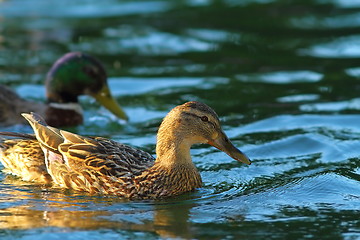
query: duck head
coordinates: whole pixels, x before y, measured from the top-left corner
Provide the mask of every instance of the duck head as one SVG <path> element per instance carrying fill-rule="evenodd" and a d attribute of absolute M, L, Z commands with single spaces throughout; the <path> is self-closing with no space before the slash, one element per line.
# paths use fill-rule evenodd
<path fill-rule="evenodd" d="M 164 155 L 165 152 L 173 147 L 178 148 L 177 152 L 188 152 L 192 145 L 198 143 L 207 143 L 224 152 L 234 159 L 247 164 L 251 164 L 250 160 L 246 155 L 233 145 L 222 129 L 220 123 L 219 119 L 215 111 L 205 104 L 200 102 L 188 102 L 172 109 L 164 119 L 159 129 L 158 138 L 163 138 L 158 140 L 157 151 L 157 155 Z M 168 140 L 161 141 L 166 138 Z"/>
<path fill-rule="evenodd" d="M 49 103 L 78 103 L 78 96 L 83 95 L 89 95 L 96 99 L 101 104 L 116 116 L 124 120 L 128 120 L 127 116 L 120 106 L 112 96 L 107 83 L 107 75 L 105 70 L 101 63 L 92 56 L 79 52 L 71 52 L 66 54 L 56 61 L 49 71 L 46 78 L 46 94 Z"/>

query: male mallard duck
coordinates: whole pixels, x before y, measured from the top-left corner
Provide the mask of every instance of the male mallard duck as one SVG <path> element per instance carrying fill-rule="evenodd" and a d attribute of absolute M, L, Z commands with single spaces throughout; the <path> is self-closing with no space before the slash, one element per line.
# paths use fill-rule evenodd
<path fill-rule="evenodd" d="M 33 102 L 27 101 L 21 98 L 7 87 L 0 85 L 0 124 L 5 125 L 17 124 L 27 122 L 19 115 L 23 112 L 35 112 L 43 116 L 51 126 L 73 126 L 83 123 L 82 107 L 78 104 L 78 96 L 83 95 L 89 95 L 93 97 L 105 107 L 118 117 L 127 120 L 127 116 L 112 96 L 107 85 L 107 77 L 106 72 L 101 63 L 91 56 L 78 52 L 71 52 L 66 54 L 56 61 L 49 71 L 46 78 L 46 90 L 47 104 Z"/>
<path fill-rule="evenodd" d="M 223 131 L 216 113 L 208 106 L 199 102 L 188 102 L 171 110 L 161 123 L 157 134 L 156 159 L 144 151 L 110 140 L 100 137 L 85 137 L 48 126 L 37 114 L 23 114 L 33 128 L 35 135 L 10 133 L 0 133 L 2 135 L 9 135 L 23 138 L 3 141 L 0 156 L 3 165 L 15 174 L 27 180 L 53 181 L 56 185 L 66 188 L 93 193 L 110 194 L 133 199 L 153 199 L 174 196 L 201 187 L 201 177 L 193 163 L 190 154 L 190 149 L 193 144 L 200 143 L 207 143 L 226 153 L 231 157 L 243 163 L 250 164 L 250 159 L 234 146 Z M 44 154 L 40 154 L 40 146 Z M 34 169 L 25 169 L 29 166 Z M 30 174 L 34 173 L 35 179 Z M 19 164 L 19 160 L 24 162 Z"/>

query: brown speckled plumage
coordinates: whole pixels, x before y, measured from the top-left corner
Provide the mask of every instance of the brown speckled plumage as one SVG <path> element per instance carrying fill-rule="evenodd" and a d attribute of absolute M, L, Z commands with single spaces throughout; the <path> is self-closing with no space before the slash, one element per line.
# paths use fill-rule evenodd
<path fill-rule="evenodd" d="M 196 143 L 208 143 L 225 152 L 234 159 L 250 164 L 249 160 L 242 152 L 235 148 L 222 130 L 216 113 L 205 104 L 197 102 L 189 102 L 174 108 L 164 119 L 159 129 L 156 149 L 157 155 L 156 160 L 148 153 L 111 140 L 99 137 L 85 137 L 48 126 L 40 117 L 34 114 L 23 114 L 33 128 L 37 141 L 32 139 L 22 140 L 7 140 L 2 143 L 3 147 L 0 157 L 3 163 L 15 160 L 14 154 L 22 155 L 21 151 L 16 153 L 12 153 L 14 146 L 8 147 L 7 141 L 13 141 L 20 149 L 21 141 L 25 141 L 39 153 L 40 145 L 44 155 L 30 156 L 25 157 L 42 159 L 48 173 L 52 179 L 53 183 L 62 187 L 97 194 L 110 194 L 132 199 L 157 199 L 181 194 L 201 187 L 201 177 L 191 159 L 190 146 Z M 16 162 L 9 164 L 4 164 L 11 172 Z M 13 173 L 25 179 L 24 173 L 13 171 Z M 17 161 L 21 160 L 18 156 Z"/>
<path fill-rule="evenodd" d="M 48 173 L 45 164 L 44 159 L 44 155 L 37 140 L 23 139 L 10 139 L 6 140 L 4 139 L 0 144 L 0 152 L 1 161 L 5 168 L 5 172 L 15 175 L 19 176 L 25 181 L 30 181 L 42 184 L 48 184 L 52 181 L 51 177 Z"/>

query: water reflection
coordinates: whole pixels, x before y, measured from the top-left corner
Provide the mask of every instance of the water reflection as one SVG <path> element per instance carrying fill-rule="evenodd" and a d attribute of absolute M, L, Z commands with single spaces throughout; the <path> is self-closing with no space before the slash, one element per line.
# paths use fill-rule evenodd
<path fill-rule="evenodd" d="M 320 73 L 309 71 L 299 71 L 287 72 L 281 71 L 283 72 L 276 72 L 257 74 L 246 75 L 242 74 L 236 75 L 236 78 L 241 81 L 248 82 L 262 82 L 266 83 L 283 84 L 301 82 L 316 82 L 320 81 L 323 77 L 324 76 Z"/>
<path fill-rule="evenodd" d="M 181 206 L 167 205 L 163 206 L 159 205 L 155 205 L 154 226 L 155 230 L 161 237 L 170 238 L 177 238 L 179 237 L 188 239 L 192 239 L 193 235 L 190 220 L 189 222 L 191 208 L 195 206 L 195 204 L 186 204 L 188 205 Z"/>
<path fill-rule="evenodd" d="M 360 116 L 356 114 L 338 115 L 329 115 L 307 114 L 302 115 L 280 115 L 257 121 L 248 125 L 239 127 L 236 132 L 242 132 L 243 134 L 250 133 L 269 132 L 280 131 L 285 131 L 320 128 L 319 127 L 338 130 L 338 131 L 345 130 L 350 130 L 354 133 L 360 133 L 360 125 L 357 123 L 360 122 Z M 338 124 L 341 122 L 341 125 Z"/>
<path fill-rule="evenodd" d="M 346 73 L 347 74 L 350 76 L 357 78 L 360 78 L 360 67 L 356 67 L 354 68 L 349 68 L 344 70 Z"/>
<path fill-rule="evenodd" d="M 317 94 L 298 94 L 300 95 L 295 95 L 285 96 L 277 98 L 277 101 L 282 103 L 291 102 L 299 102 L 312 101 L 317 100 L 321 97 Z"/>
<path fill-rule="evenodd" d="M 92 196 L 82 195 L 75 193 L 67 194 L 61 190 L 43 188 L 39 186 L 30 185 L 15 178 L 8 176 L 3 182 L 4 185 L 11 184 L 11 186 L 1 188 L 0 193 L 0 229 L 24 229 L 37 229 L 47 227 L 70 228 L 81 230 L 92 230 L 104 228 L 111 229 L 151 232 L 165 238 L 174 238 L 178 237 L 190 239 L 192 236 L 189 219 L 190 217 L 190 210 L 195 206 L 194 202 L 185 204 L 175 200 L 155 202 L 130 202 L 113 197 Z"/>
<path fill-rule="evenodd" d="M 315 45 L 310 47 L 306 49 L 302 49 L 297 52 L 302 55 L 308 55 L 316 57 L 327 58 L 358 58 L 360 55 L 360 35 L 355 35 L 353 36 L 343 37 L 329 42 Z"/>
<path fill-rule="evenodd" d="M 233 32 L 228 31 L 224 31 L 217 29 L 197 29 L 193 28 L 195 29 L 187 29 L 187 34 L 193 37 L 204 40 L 210 42 L 234 42 L 236 43 L 240 41 L 241 35 L 237 32 L 231 33 Z"/>
<path fill-rule="evenodd" d="M 356 8 L 360 7 L 360 2 L 352 0 L 323 0 L 320 2 L 327 3 L 333 3 L 337 5 L 338 7 L 347 8 Z"/>
<path fill-rule="evenodd" d="M 171 8 L 171 4 L 163 1 L 140 1 L 135 3 L 130 1 L 121 2 L 114 0 L 103 0 L 101 5 L 94 5 L 92 1 L 79 0 L 68 2 L 31 0 L 29 1 L 6 1 L 1 5 L 0 14 L 3 14 L 8 17 L 14 17 L 35 16 L 42 17 L 61 18 L 80 17 L 84 18 L 89 17 L 104 17 L 152 13 L 166 11 Z"/>
<path fill-rule="evenodd" d="M 359 27 L 360 25 L 360 14 L 358 13 L 351 13 L 353 14 L 349 14 L 331 17 L 321 18 L 320 19 L 313 16 L 309 16 L 300 18 L 295 18 L 290 21 L 293 26 L 297 28 L 304 29 L 339 29 L 348 28 Z"/>
<path fill-rule="evenodd" d="M 99 54 L 109 53 L 110 54 L 137 54 L 149 56 L 176 55 L 187 52 L 205 52 L 215 50 L 216 46 L 214 43 L 210 43 L 202 40 L 168 32 L 146 26 L 137 26 L 121 25 L 117 28 L 108 28 L 104 30 L 104 39 L 87 39 L 87 41 L 72 45 L 73 48 L 83 51 L 94 51 Z M 95 45 L 102 48 L 91 48 Z"/>
<path fill-rule="evenodd" d="M 304 104 L 300 106 L 300 110 L 306 112 L 335 112 L 347 110 L 360 110 L 360 98 L 354 98 L 356 99 L 351 99 L 346 101 L 328 102 L 324 103 L 320 103 Z"/>

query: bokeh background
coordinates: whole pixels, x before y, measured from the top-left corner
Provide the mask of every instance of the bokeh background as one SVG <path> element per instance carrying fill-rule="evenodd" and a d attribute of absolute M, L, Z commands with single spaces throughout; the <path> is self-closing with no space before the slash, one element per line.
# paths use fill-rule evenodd
<path fill-rule="evenodd" d="M 214 108 L 220 117 L 225 131 L 234 143 L 254 161 L 250 167 L 236 162 L 223 153 L 207 145 L 194 146 L 191 153 L 204 181 L 204 187 L 195 192 L 160 201 L 129 201 L 114 197 L 96 196 L 32 185 L 0 172 L 0 239 L 169 239 L 174 238 L 199 239 L 360 239 L 360 97 L 360 2 L 353 0 L 182 0 L 166 1 L 74 0 L 0 0 L 0 83 L 11 87 L 23 97 L 38 101 L 45 101 L 43 82 L 47 71 L 57 58 L 69 51 L 82 51 L 97 57 L 107 69 L 112 92 L 131 118 L 125 125 L 87 96 L 81 98 L 86 118 L 84 125 L 69 130 L 85 135 L 103 136 L 135 146 L 155 154 L 156 131 L 163 117 L 172 107 L 190 100 L 202 101 Z M 0 127 L 1 131 L 31 132 L 30 126 L 18 125 L 7 127 Z"/>

